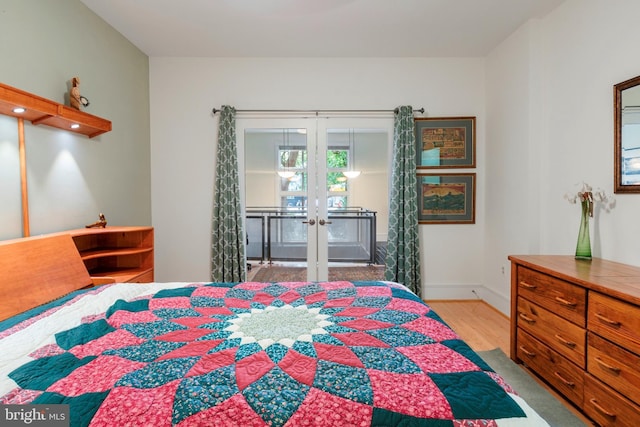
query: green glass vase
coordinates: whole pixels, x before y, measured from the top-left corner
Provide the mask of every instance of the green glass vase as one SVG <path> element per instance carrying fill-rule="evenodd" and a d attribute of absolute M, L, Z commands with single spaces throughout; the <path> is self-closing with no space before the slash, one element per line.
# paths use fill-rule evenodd
<path fill-rule="evenodd" d="M 575 256 L 576 259 L 588 260 L 592 260 L 589 225 L 590 211 L 589 200 L 581 201 L 581 220 L 578 237 Z"/>

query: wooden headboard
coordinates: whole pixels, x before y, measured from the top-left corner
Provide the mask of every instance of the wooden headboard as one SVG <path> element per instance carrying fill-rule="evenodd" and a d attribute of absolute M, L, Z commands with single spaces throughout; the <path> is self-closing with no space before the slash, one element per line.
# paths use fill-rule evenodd
<path fill-rule="evenodd" d="M 69 233 L 37 237 L 31 237 L 4 241 L 0 241 L 0 321 L 65 295 L 71 292 L 92 285 L 92 280 Z"/>

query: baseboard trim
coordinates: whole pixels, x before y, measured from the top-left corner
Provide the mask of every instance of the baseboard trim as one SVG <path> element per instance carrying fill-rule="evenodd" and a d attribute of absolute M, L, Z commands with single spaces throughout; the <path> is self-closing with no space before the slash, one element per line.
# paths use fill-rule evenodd
<path fill-rule="evenodd" d="M 422 288 L 422 300 L 469 300 L 478 299 L 484 301 L 508 317 L 510 316 L 510 310 L 511 306 L 509 297 L 503 295 L 481 285 L 467 284 L 448 284 L 444 285 L 430 285 Z"/>
<path fill-rule="evenodd" d="M 422 293 L 422 298 L 426 300 L 453 300 L 476 299 L 482 299 L 481 292 L 482 285 L 476 284 L 444 284 L 440 285 L 436 284 L 431 284 L 427 286 L 423 286 Z"/>
<path fill-rule="evenodd" d="M 482 287 L 482 299 L 489 304 L 505 315 L 505 316 L 510 317 L 511 307 L 511 302 L 509 297 L 498 293 L 486 287 Z"/>

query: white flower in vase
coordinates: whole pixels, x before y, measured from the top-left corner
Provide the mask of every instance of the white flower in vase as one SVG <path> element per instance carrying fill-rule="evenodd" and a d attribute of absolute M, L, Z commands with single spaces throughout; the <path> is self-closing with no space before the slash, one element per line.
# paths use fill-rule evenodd
<path fill-rule="evenodd" d="M 581 205 L 581 220 L 575 257 L 577 259 L 581 259 L 588 260 L 592 259 L 589 226 L 589 218 L 593 217 L 594 204 L 601 204 L 605 211 L 609 211 L 613 206 L 614 202 L 614 198 L 607 195 L 605 191 L 601 189 L 593 190 L 591 186 L 583 181 L 579 191 L 573 194 L 568 193 L 564 196 L 569 202 L 574 204 L 579 201 Z"/>

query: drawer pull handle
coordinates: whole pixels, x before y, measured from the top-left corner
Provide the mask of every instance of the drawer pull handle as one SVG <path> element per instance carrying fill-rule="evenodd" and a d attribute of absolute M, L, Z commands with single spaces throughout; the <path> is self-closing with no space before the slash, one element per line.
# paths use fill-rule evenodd
<path fill-rule="evenodd" d="M 621 323 L 617 321 L 610 319 L 603 315 L 596 313 L 596 317 L 600 320 L 612 326 L 616 327 L 620 327 L 621 325 Z"/>
<path fill-rule="evenodd" d="M 519 317 L 525 321 L 532 324 L 536 322 L 536 320 L 529 317 L 525 314 L 524 313 L 520 313 Z"/>
<path fill-rule="evenodd" d="M 554 375 L 559 379 L 567 386 L 573 388 L 575 387 L 575 383 L 564 378 L 558 371 L 554 372 Z"/>
<path fill-rule="evenodd" d="M 530 351 L 523 346 L 520 346 L 519 349 L 526 355 L 530 357 L 535 357 L 536 355 L 536 353 Z"/>
<path fill-rule="evenodd" d="M 569 301 L 561 297 L 555 297 L 555 300 L 561 304 L 567 306 L 571 307 L 575 307 L 577 305 L 575 302 Z"/>
<path fill-rule="evenodd" d="M 530 289 L 536 289 L 537 287 L 537 285 L 534 285 L 529 283 L 525 281 L 520 281 L 520 285 L 525 288 Z"/>
<path fill-rule="evenodd" d="M 600 412 L 610 418 L 616 418 L 616 414 L 610 412 L 605 409 L 598 403 L 596 398 L 590 398 L 590 403 Z"/>
<path fill-rule="evenodd" d="M 557 334 L 554 337 L 567 347 L 574 348 L 576 347 L 576 343 L 565 339 L 561 336 Z"/>
<path fill-rule="evenodd" d="M 596 362 L 602 366 L 604 368 L 613 372 L 617 374 L 621 371 L 621 369 L 614 366 L 610 365 L 606 363 L 598 357 L 595 357 Z"/>

